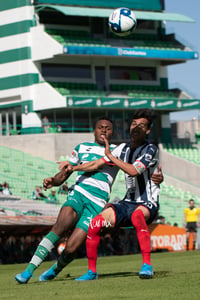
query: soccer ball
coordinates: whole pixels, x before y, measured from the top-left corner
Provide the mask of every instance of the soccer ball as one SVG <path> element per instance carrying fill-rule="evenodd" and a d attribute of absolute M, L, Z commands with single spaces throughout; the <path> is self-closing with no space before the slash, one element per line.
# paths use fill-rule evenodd
<path fill-rule="evenodd" d="M 137 23 L 137 20 L 133 11 L 128 8 L 122 7 L 114 10 L 111 14 L 109 18 L 109 26 L 112 32 L 117 35 L 120 36 L 127 36 L 131 34 L 136 27 Z"/>
<path fill-rule="evenodd" d="M 137 21 L 134 12 L 128 8 L 122 7 L 114 10 L 111 14 L 109 18 L 109 26 L 112 32 L 117 35 L 120 36 L 127 36 L 131 34 L 132 32 L 136 27 Z"/>

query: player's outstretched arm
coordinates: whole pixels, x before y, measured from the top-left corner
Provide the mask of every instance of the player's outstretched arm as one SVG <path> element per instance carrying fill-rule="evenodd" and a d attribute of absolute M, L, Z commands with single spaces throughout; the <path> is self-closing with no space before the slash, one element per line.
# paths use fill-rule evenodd
<path fill-rule="evenodd" d="M 55 163 L 59 164 L 59 168 L 58 166 L 59 170 L 61 170 L 64 168 L 67 169 L 71 167 L 72 166 L 69 161 L 59 161 Z"/>
<path fill-rule="evenodd" d="M 105 143 L 105 154 L 112 162 L 126 173 L 133 177 L 138 175 L 139 174 L 135 167 L 131 164 L 124 162 L 120 160 L 114 156 L 112 155 L 109 144 L 105 136 L 103 136 Z"/>
<path fill-rule="evenodd" d="M 74 166 L 72 166 L 72 170 L 75 171 L 92 172 L 97 170 L 102 167 L 105 163 L 105 162 L 101 157 L 100 159 L 86 163 L 80 165 Z"/>
<path fill-rule="evenodd" d="M 58 173 L 56 175 L 49 178 L 44 179 L 43 182 L 43 186 L 44 190 L 48 189 L 54 186 L 58 186 L 62 184 L 63 182 L 67 180 L 67 178 L 71 175 L 73 171 L 72 171 L 71 167 L 67 167 L 69 168 L 64 168 Z"/>

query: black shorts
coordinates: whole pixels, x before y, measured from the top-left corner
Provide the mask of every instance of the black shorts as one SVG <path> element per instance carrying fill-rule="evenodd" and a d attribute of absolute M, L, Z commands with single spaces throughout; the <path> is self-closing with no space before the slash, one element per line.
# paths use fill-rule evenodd
<path fill-rule="evenodd" d="M 186 231 L 189 232 L 197 232 L 197 223 L 195 222 L 188 222 L 186 225 Z"/>
<path fill-rule="evenodd" d="M 152 222 L 155 218 L 157 215 L 158 209 L 159 208 L 154 205 L 153 204 L 151 208 L 147 207 L 143 202 L 143 204 L 139 204 L 134 202 L 130 202 L 122 200 L 117 203 L 108 203 L 104 208 L 112 207 L 114 209 L 115 213 L 115 218 L 116 222 L 115 223 L 115 227 L 128 227 L 133 226 L 132 222 L 131 221 L 131 216 L 138 206 L 143 206 L 147 208 L 149 210 L 150 216 L 147 222 L 148 225 L 152 223 Z"/>

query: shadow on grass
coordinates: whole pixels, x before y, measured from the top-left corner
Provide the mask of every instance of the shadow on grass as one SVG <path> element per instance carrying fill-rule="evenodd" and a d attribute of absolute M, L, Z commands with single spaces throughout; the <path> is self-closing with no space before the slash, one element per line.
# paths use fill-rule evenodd
<path fill-rule="evenodd" d="M 107 278 L 112 277 L 110 278 L 119 277 L 125 277 L 134 276 L 138 276 L 138 272 L 117 272 L 115 273 L 109 273 L 103 274 L 99 274 L 99 279 Z M 63 277 L 59 278 L 59 277 L 54 280 L 59 281 L 73 280 L 78 277 L 82 275 L 81 274 L 78 276 L 72 276 L 69 274 L 67 274 Z"/>
<path fill-rule="evenodd" d="M 152 278 L 159 278 L 166 277 L 170 276 L 171 272 L 169 271 L 157 271 L 159 272 L 154 272 L 154 277 Z"/>
<path fill-rule="evenodd" d="M 117 273 L 113 273 L 99 274 L 99 279 L 110 278 L 124 277 L 128 277 L 139 276 L 138 272 L 115 272 Z M 80 276 L 72 276 L 68 273 L 62 277 L 58 277 L 53 280 L 47 281 L 45 282 L 60 282 L 68 280 L 76 280 L 74 279 Z M 154 272 L 154 275 L 152 279 L 157 279 L 161 278 L 168 277 L 170 276 L 171 272 L 167 271 L 156 271 L 158 272 Z M 40 283 L 38 282 L 30 282 L 33 284 Z"/>

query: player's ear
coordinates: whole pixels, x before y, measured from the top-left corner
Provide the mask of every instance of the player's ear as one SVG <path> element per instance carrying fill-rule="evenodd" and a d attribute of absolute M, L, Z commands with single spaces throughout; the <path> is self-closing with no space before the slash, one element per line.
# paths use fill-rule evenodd
<path fill-rule="evenodd" d="M 147 129 L 146 134 L 147 135 L 150 133 L 151 129 L 149 129 L 151 128 Z"/>

